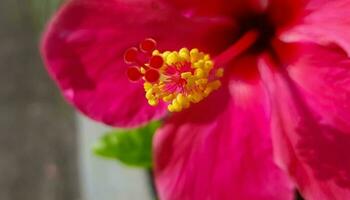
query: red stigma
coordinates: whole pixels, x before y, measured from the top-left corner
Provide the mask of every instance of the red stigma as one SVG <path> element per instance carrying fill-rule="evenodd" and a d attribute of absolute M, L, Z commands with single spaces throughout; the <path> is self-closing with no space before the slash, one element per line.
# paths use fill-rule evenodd
<path fill-rule="evenodd" d="M 138 49 L 135 47 L 131 47 L 133 48 L 130 48 L 127 50 L 126 51 L 124 54 L 124 61 L 129 64 L 132 63 L 134 63 L 137 59 Z"/>
<path fill-rule="evenodd" d="M 153 69 L 148 69 L 150 70 L 147 70 L 145 74 L 145 78 L 148 82 L 153 83 L 159 80 L 160 76 L 160 74 L 157 70 Z"/>
<path fill-rule="evenodd" d="M 129 80 L 132 81 L 137 81 L 141 79 L 143 75 L 142 74 L 137 67 L 129 67 L 127 70 L 127 75 Z"/>
<path fill-rule="evenodd" d="M 142 42 L 140 44 L 140 50 L 144 51 L 142 52 L 146 52 L 151 53 L 154 49 L 155 51 L 156 45 L 156 41 L 154 39 L 148 38 L 146 39 Z"/>
<path fill-rule="evenodd" d="M 152 56 L 150 60 L 150 67 L 157 69 L 161 68 L 164 62 L 163 58 L 160 56 Z"/>

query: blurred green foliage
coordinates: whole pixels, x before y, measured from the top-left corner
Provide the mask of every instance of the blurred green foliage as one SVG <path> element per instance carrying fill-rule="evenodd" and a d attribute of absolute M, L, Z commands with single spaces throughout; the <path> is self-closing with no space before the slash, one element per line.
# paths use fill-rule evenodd
<path fill-rule="evenodd" d="M 152 168 L 152 140 L 155 130 L 160 126 L 160 122 L 152 122 L 146 126 L 137 129 L 127 130 L 115 130 L 108 133 L 101 137 L 98 142 L 94 145 L 93 150 L 94 153 L 105 158 L 114 159 L 118 160 L 125 164 L 129 166 L 147 168 Z"/>
<path fill-rule="evenodd" d="M 29 0 L 30 12 L 31 12 L 30 16 L 32 16 L 34 25 L 36 29 L 36 30 L 41 31 L 43 27 L 47 22 L 56 10 L 58 9 L 59 5 L 61 5 L 64 0 Z"/>

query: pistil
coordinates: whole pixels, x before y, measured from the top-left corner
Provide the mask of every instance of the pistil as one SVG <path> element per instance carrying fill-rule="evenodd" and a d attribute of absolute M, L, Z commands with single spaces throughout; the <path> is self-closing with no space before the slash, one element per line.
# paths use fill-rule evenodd
<path fill-rule="evenodd" d="M 227 49 L 215 58 L 215 62 L 220 65 L 222 65 L 222 63 L 226 63 L 236 58 L 244 53 L 250 48 L 258 41 L 259 37 L 259 32 L 255 30 L 252 30 L 247 32 L 241 37 L 232 45 Z"/>
<path fill-rule="evenodd" d="M 128 68 L 127 75 L 129 80 L 134 82 L 143 79 L 144 81 L 145 96 L 151 106 L 155 106 L 159 104 L 160 101 L 168 103 L 168 110 L 171 112 L 179 112 L 184 109 L 188 108 L 191 104 L 200 102 L 214 91 L 218 89 L 221 85 L 220 79 L 223 75 L 223 69 L 215 66 L 209 55 L 202 52 L 195 48 L 190 50 L 186 48 L 183 48 L 178 51 L 169 51 L 161 52 L 155 49 L 156 45 L 155 41 L 152 39 L 147 39 L 140 44 L 139 50 L 134 47 L 127 50 L 124 57 L 126 63 L 136 65 Z M 149 57 L 148 62 L 142 63 L 139 54 L 148 55 Z"/>

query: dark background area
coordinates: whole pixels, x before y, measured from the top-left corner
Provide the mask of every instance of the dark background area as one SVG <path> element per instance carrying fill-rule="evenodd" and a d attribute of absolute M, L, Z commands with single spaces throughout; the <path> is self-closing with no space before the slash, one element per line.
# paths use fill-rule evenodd
<path fill-rule="evenodd" d="M 77 160 L 76 131 L 73 111 L 62 99 L 56 87 L 47 74 L 41 62 L 38 50 L 38 43 L 41 31 L 44 23 L 58 4 L 58 0 L 0 0 L 0 7 L 0 175 L 0 200 L 79 200 L 79 193 Z"/>

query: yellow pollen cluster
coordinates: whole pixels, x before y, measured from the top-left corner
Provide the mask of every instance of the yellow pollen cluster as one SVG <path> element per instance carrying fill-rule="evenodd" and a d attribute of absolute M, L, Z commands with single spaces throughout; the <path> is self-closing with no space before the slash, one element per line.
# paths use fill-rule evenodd
<path fill-rule="evenodd" d="M 154 83 L 146 82 L 145 80 L 144 87 L 149 105 L 156 106 L 161 101 L 168 102 L 168 110 L 171 112 L 179 112 L 189 107 L 191 103 L 198 103 L 221 86 L 220 78 L 222 77 L 224 72 L 222 68 L 214 68 L 214 64 L 209 55 L 202 52 L 195 48 L 190 50 L 186 48 L 183 48 L 178 51 L 166 51 L 162 53 L 157 50 L 153 51 L 153 56 L 161 56 L 164 62 L 162 67 L 159 69 L 160 77 L 158 81 Z"/>

